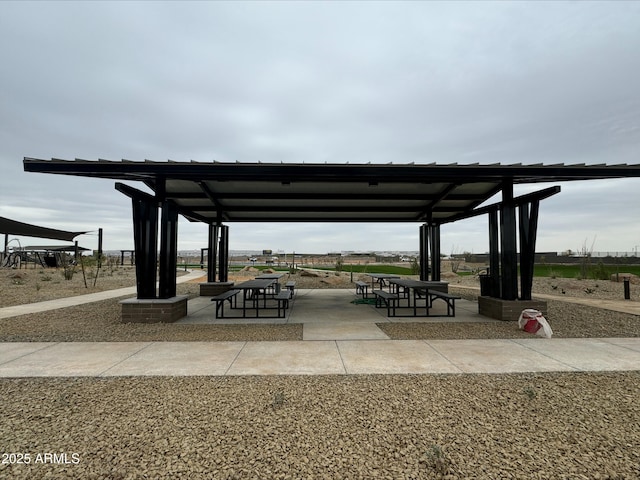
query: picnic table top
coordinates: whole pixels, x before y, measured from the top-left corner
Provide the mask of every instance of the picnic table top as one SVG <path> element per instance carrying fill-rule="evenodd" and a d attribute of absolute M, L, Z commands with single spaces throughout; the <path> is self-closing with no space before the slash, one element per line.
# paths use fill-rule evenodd
<path fill-rule="evenodd" d="M 396 274 L 373 273 L 371 273 L 365 274 L 375 279 L 383 279 L 400 278 L 400 276 Z"/>
<path fill-rule="evenodd" d="M 257 278 L 255 279 L 246 281 L 240 284 L 234 285 L 233 289 L 254 289 L 265 288 L 269 286 L 274 283 L 277 279 L 271 279 L 263 278 L 261 279 Z"/>
<path fill-rule="evenodd" d="M 283 273 L 274 273 L 270 274 L 262 274 L 256 277 L 256 279 L 278 279 L 282 278 L 285 274 Z"/>
<path fill-rule="evenodd" d="M 448 282 L 434 281 L 424 281 L 412 279 L 403 279 L 400 278 L 396 279 L 390 279 L 388 283 L 396 284 L 404 287 L 411 288 L 427 288 L 439 286 L 447 283 Z"/>

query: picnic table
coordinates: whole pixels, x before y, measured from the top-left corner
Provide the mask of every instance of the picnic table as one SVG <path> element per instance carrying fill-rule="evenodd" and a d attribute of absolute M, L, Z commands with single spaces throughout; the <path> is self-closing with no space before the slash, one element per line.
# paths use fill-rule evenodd
<path fill-rule="evenodd" d="M 271 273 L 269 274 L 262 274 L 254 278 L 258 280 L 277 280 L 271 284 L 270 287 L 273 287 L 273 293 L 276 294 L 280 293 L 281 286 L 278 280 L 286 274 L 282 273 Z"/>
<path fill-rule="evenodd" d="M 234 289 L 241 290 L 242 292 L 242 305 L 243 317 L 246 317 L 247 305 L 249 303 L 253 304 L 250 309 L 255 309 L 255 316 L 258 317 L 260 308 L 260 297 L 262 297 L 263 303 L 263 308 L 266 309 L 267 307 L 266 301 L 267 297 L 266 290 L 275 283 L 277 283 L 277 278 L 256 278 L 256 279 L 243 282 L 234 286 Z"/>
<path fill-rule="evenodd" d="M 418 316 L 418 300 L 424 299 L 426 312 L 425 316 L 430 316 L 429 311 L 435 299 L 443 299 L 447 305 L 447 316 L 455 316 L 455 300 L 460 299 L 458 296 L 452 295 L 442 289 L 446 283 L 440 282 L 435 282 L 395 278 L 397 279 L 389 279 L 390 286 L 398 296 L 397 303 L 402 298 L 407 299 L 407 308 L 413 308 L 413 316 Z"/>
<path fill-rule="evenodd" d="M 393 274 L 371 273 L 366 274 L 372 278 L 372 290 L 375 289 L 375 283 L 377 282 L 381 289 L 387 285 L 387 281 L 393 279 L 399 279 L 400 277 L 399 275 Z"/>

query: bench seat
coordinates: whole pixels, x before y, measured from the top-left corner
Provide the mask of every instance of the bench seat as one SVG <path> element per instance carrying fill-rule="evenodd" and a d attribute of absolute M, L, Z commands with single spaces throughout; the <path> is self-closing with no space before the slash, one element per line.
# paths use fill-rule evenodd
<path fill-rule="evenodd" d="M 447 305 L 447 316 L 455 317 L 455 300 L 461 299 L 462 297 L 454 295 L 444 292 L 437 290 L 432 290 L 430 289 L 426 291 L 428 295 L 427 302 L 427 308 L 431 308 L 434 300 L 438 299 L 442 299 Z M 425 292 L 419 292 L 423 294 Z"/>
<path fill-rule="evenodd" d="M 274 297 L 277 303 L 277 308 L 278 312 L 277 314 L 278 318 L 282 318 L 286 316 L 286 310 L 288 307 L 290 298 L 292 298 L 292 291 L 287 288 L 276 295 Z"/>
<path fill-rule="evenodd" d="M 355 292 L 357 296 L 358 295 L 361 294 L 363 299 L 367 298 L 369 285 L 367 282 L 361 281 L 357 281 L 355 282 L 356 286 Z"/>
<path fill-rule="evenodd" d="M 398 294 L 389 292 L 382 290 L 373 290 L 373 294 L 375 295 L 376 299 L 376 308 L 381 308 L 383 305 L 387 307 L 387 316 L 395 316 L 395 312 L 399 298 Z"/>
<path fill-rule="evenodd" d="M 210 299 L 216 303 L 216 318 L 224 318 L 224 305 L 225 301 L 229 301 L 229 305 L 233 307 L 233 302 L 240 291 L 241 290 L 235 289 L 231 289 L 215 296 Z"/>
<path fill-rule="evenodd" d="M 287 281 L 285 285 L 285 287 L 290 293 L 292 298 L 295 293 L 295 288 L 296 282 L 294 281 Z"/>

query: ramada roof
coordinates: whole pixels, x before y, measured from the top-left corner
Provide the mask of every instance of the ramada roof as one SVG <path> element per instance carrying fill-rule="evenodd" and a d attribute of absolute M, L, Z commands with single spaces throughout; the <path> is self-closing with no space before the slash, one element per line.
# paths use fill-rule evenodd
<path fill-rule="evenodd" d="M 104 178 L 125 181 L 140 181 L 149 187 L 159 199 L 169 199 L 177 205 L 181 214 L 191 220 L 209 223 L 234 222 L 413 222 L 447 223 L 473 215 L 477 207 L 501 190 L 506 183 L 522 184 L 636 177 L 640 177 L 640 165 L 524 164 L 370 164 L 258 163 L 146 161 L 74 160 L 24 158 L 24 171 Z M 126 194 L 130 187 L 119 186 Z"/>

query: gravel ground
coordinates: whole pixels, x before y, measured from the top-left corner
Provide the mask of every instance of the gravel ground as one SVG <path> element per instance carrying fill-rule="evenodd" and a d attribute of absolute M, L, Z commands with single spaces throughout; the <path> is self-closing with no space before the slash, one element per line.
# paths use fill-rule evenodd
<path fill-rule="evenodd" d="M 332 479 L 505 479 L 640 479 L 640 372 L 612 372 L 608 373 L 557 373 L 505 375 L 443 375 L 83 378 L 41 378 L 1 379 L 0 479 L 139 479 L 148 478 L 233 479 L 323 478 Z M 217 326 L 120 324 L 117 299 L 0 320 L 0 341 L 284 340 L 301 339 L 300 325 Z M 639 336 L 640 317 L 564 303 L 561 295 L 549 304 L 549 317 L 555 336 Z M 383 324 L 393 338 L 505 338 L 522 334 L 507 321 L 476 324 Z M 72 287 L 62 281 L 49 291 L 50 281 L 36 270 L 16 283 L 2 271 L 2 307 L 21 297 L 23 304 L 38 296 L 86 293 L 84 286 Z M 297 277 L 298 287 L 345 288 L 350 276 L 323 275 L 319 277 Z M 179 294 L 197 295 L 197 283 L 179 284 Z M 574 288 L 573 295 L 603 295 L 604 283 L 594 293 Z M 472 285 L 478 279 L 464 278 L 450 286 Z M 476 292 L 460 288 L 461 294 L 472 298 Z M 638 293 L 634 286 L 632 301 L 637 301 Z M 98 289 L 108 282 L 99 277 Z M 611 295 L 622 287 L 615 283 Z M 40 279 L 37 289 L 32 278 Z"/>
<path fill-rule="evenodd" d="M 4 452 L 30 454 L 31 464 L 0 465 L 0 478 L 114 479 L 171 478 L 200 479 L 435 479 L 636 479 L 640 477 L 640 376 L 639 372 L 595 374 L 442 375 L 136 378 L 92 379 L 7 379 L 0 381 L 0 396 L 5 399 L 0 430 Z M 67 455 L 67 465 L 42 464 L 46 452 Z"/>

